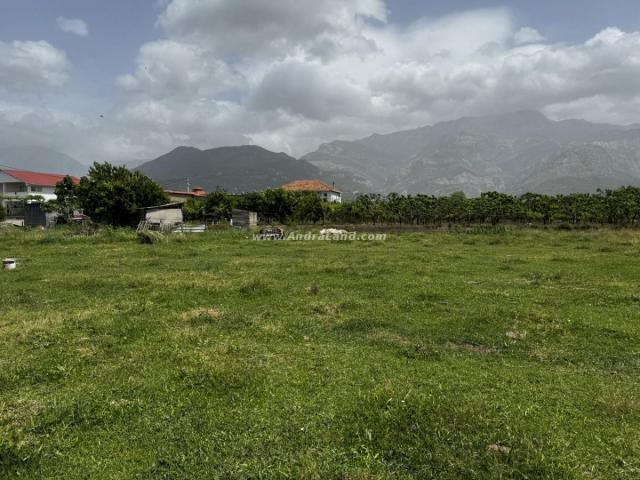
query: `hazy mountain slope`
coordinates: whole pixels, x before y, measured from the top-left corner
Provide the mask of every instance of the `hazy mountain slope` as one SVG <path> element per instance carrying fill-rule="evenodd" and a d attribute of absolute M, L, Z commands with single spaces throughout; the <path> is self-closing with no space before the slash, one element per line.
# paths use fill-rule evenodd
<path fill-rule="evenodd" d="M 605 189 L 618 187 L 624 185 L 640 185 L 640 177 L 637 176 L 637 172 L 632 172 L 626 158 L 616 157 L 612 154 L 613 146 L 609 144 L 589 144 L 573 146 L 554 157 L 544 162 L 537 170 L 527 177 L 520 187 L 521 192 L 532 191 L 543 193 L 586 193 L 593 192 L 599 188 Z"/>
<path fill-rule="evenodd" d="M 41 172 L 67 174 L 79 176 L 86 174 L 89 166 L 84 165 L 67 155 L 43 147 L 27 146 L 13 146 L 11 147 L 0 147 L 0 164 L 17 169 L 37 171 Z"/>
<path fill-rule="evenodd" d="M 461 191 L 473 196 L 489 189 L 513 193 L 534 189 L 560 193 L 577 190 L 586 191 L 627 184 L 637 184 L 640 177 L 640 132 L 630 127 L 591 123 L 581 120 L 552 121 L 538 112 L 523 111 L 504 115 L 480 117 L 467 117 L 413 130 L 397 132 L 387 135 L 375 135 L 351 142 L 340 141 L 324 144 L 318 150 L 303 157 L 307 161 L 322 168 L 348 172 L 362 181 L 373 191 L 443 194 Z"/>
<path fill-rule="evenodd" d="M 382 152 L 370 147 L 353 142 L 339 142 L 323 145 L 313 157 L 312 164 L 334 177 L 352 177 L 361 184 L 362 189 L 372 191 L 385 182 L 388 176 L 388 157 Z M 302 162 L 308 159 L 303 157 Z M 349 161 L 341 161 L 347 159 Z"/>
<path fill-rule="evenodd" d="M 232 193 L 246 192 L 278 187 L 285 183 L 298 179 L 320 179 L 329 183 L 334 179 L 321 172 L 319 168 L 305 161 L 297 160 L 283 153 L 275 153 L 257 146 L 241 146 L 239 147 L 225 147 L 208 150 L 201 150 L 191 147 L 180 147 L 156 159 L 139 166 L 137 169 L 167 188 L 186 189 L 187 177 L 192 187 L 201 186 L 210 192 L 220 187 Z"/>
<path fill-rule="evenodd" d="M 124 166 L 130 170 L 134 170 L 139 166 L 152 160 L 148 159 L 137 159 L 135 160 L 127 160 L 117 161 L 111 162 L 115 165 L 120 166 Z"/>

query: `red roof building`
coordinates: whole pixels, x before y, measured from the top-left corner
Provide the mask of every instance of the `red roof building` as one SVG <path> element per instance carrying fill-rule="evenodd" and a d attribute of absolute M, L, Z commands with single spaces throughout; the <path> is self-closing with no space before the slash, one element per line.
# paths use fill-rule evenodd
<path fill-rule="evenodd" d="M 66 175 L 46 173 L 9 169 L 0 169 L 0 172 L 28 185 L 41 186 L 54 187 L 59 183 L 66 178 Z M 79 178 L 71 176 L 72 179 L 75 184 L 79 184 Z"/>
<path fill-rule="evenodd" d="M 57 184 L 64 180 L 67 175 L 27 171 L 14 169 L 0 169 L 0 196 L 10 200 L 12 198 L 17 200 L 34 195 L 43 197 L 46 201 L 56 199 L 55 188 Z M 76 177 L 71 177 L 74 183 L 78 184 L 80 180 Z"/>

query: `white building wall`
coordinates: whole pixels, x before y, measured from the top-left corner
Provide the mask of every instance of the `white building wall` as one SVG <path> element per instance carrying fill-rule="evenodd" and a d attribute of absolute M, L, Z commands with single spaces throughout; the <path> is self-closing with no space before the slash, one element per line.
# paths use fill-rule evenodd
<path fill-rule="evenodd" d="M 174 224 L 183 222 L 183 216 L 181 208 L 174 208 L 172 209 L 162 209 L 147 211 L 145 214 L 145 219 L 151 223 L 164 224 Z"/>
<path fill-rule="evenodd" d="M 32 195 L 37 195 L 41 194 L 48 195 L 54 195 L 55 193 L 55 187 L 41 186 L 36 186 L 30 185 L 28 188 L 28 193 Z"/>
<path fill-rule="evenodd" d="M 338 192 L 329 192 L 329 202 L 334 203 L 341 203 L 341 194 Z"/>
<path fill-rule="evenodd" d="M 325 191 L 321 192 L 317 192 L 318 197 L 324 202 L 333 203 L 341 203 L 341 194 L 338 192 L 332 191 L 328 192 Z"/>
<path fill-rule="evenodd" d="M 35 195 L 42 196 L 47 201 L 56 199 L 55 191 L 55 187 L 45 186 L 31 186 L 19 181 L 19 180 L 0 171 L 0 196 L 7 198 L 13 197 L 18 198 L 23 198 L 29 196 Z"/>

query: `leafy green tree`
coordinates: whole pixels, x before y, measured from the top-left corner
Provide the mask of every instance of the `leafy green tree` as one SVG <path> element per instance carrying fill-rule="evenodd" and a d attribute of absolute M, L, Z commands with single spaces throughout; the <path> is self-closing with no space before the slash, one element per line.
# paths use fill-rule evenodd
<path fill-rule="evenodd" d="M 640 189 L 635 187 L 625 187 L 612 191 L 607 191 L 604 198 L 607 220 L 611 223 L 629 225 L 639 224 L 640 218 Z"/>
<path fill-rule="evenodd" d="M 217 190 L 209 194 L 208 194 L 204 202 L 204 212 L 205 216 L 215 222 L 219 222 L 231 219 L 232 214 L 232 210 L 234 207 L 234 198 L 222 190 Z"/>
<path fill-rule="evenodd" d="M 324 214 L 322 202 L 316 194 L 312 193 L 306 193 L 298 196 L 296 204 L 294 206 L 294 213 L 296 221 L 303 223 L 316 223 L 324 219 Z"/>
<path fill-rule="evenodd" d="M 182 209 L 185 221 L 201 221 L 205 219 L 205 201 L 201 199 L 197 198 L 190 198 L 183 204 Z"/>
<path fill-rule="evenodd" d="M 292 216 L 294 208 L 294 195 L 287 191 L 280 189 L 271 189 L 263 192 L 263 216 L 266 221 L 271 222 L 286 223 Z"/>
<path fill-rule="evenodd" d="M 469 221 L 471 217 L 471 209 L 472 205 L 463 192 L 456 192 L 442 199 L 446 206 L 445 217 L 447 221 L 454 222 L 461 222 L 465 223 Z"/>
<path fill-rule="evenodd" d="M 556 197 L 542 194 L 532 193 L 525 193 L 519 199 L 523 209 L 526 220 L 532 222 L 537 222 L 541 221 L 545 225 L 549 224 L 558 207 Z"/>
<path fill-rule="evenodd" d="M 79 200 L 77 196 L 76 187 L 71 177 L 67 176 L 60 182 L 55 187 L 56 200 L 49 202 L 51 208 L 58 211 L 61 220 L 65 223 L 69 223 L 76 210 L 80 208 Z"/>
<path fill-rule="evenodd" d="M 517 198 L 509 195 L 497 192 L 488 192 L 481 194 L 480 198 L 475 201 L 475 207 L 474 217 L 482 222 L 489 222 L 493 225 L 506 221 L 521 221 L 524 216 L 524 210 Z"/>
<path fill-rule="evenodd" d="M 88 175 L 81 179 L 79 185 L 74 185 L 73 190 L 80 206 L 86 214 L 95 222 L 109 224 L 115 226 L 129 226 L 134 225 L 138 222 L 141 208 L 167 203 L 169 199 L 161 187 L 143 174 L 137 171 L 132 172 L 123 166 L 115 166 L 108 163 L 95 163 L 90 167 Z"/>

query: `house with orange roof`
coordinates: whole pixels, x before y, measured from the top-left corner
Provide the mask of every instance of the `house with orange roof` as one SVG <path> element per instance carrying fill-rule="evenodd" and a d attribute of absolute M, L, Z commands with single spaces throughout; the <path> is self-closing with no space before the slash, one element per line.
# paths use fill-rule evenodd
<path fill-rule="evenodd" d="M 286 191 L 303 192 L 315 193 L 323 202 L 336 203 L 341 203 L 342 199 L 342 195 L 340 191 L 335 188 L 335 183 L 331 186 L 319 180 L 296 180 L 283 185 L 281 188 Z"/>

